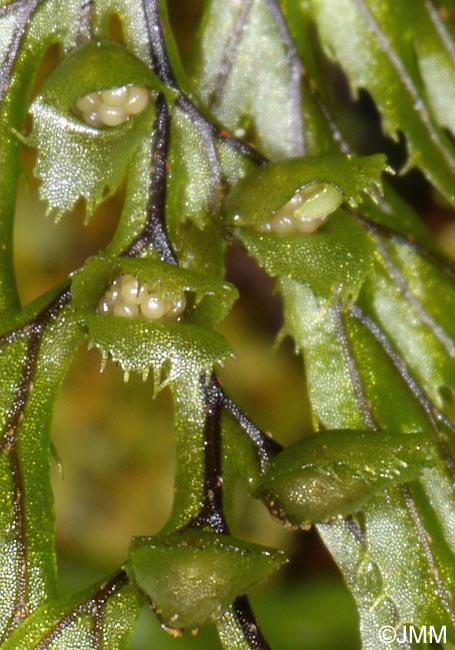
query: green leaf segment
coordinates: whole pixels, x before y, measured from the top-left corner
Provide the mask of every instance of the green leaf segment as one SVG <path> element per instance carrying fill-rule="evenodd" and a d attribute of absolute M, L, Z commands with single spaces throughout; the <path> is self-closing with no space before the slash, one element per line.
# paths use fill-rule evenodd
<path fill-rule="evenodd" d="M 30 110 L 33 120 L 33 128 L 27 143 L 39 150 L 35 173 L 41 181 L 41 197 L 47 201 L 49 211 L 54 211 L 57 218 L 71 210 L 79 199 L 84 198 L 87 203 L 87 218 L 91 215 L 95 207 L 118 189 L 128 165 L 141 142 L 153 126 L 153 106 L 116 128 L 102 129 L 85 125 L 75 109 L 76 100 L 94 91 L 120 87 L 127 84 L 136 84 L 156 91 L 161 86 L 148 67 L 118 44 L 102 42 L 83 46 L 72 53 L 46 78 L 39 96 L 33 101 Z M 72 182 L 68 183 L 68 167 L 73 169 Z M 106 69 L 106 60 L 110 60 L 110 66 Z"/>

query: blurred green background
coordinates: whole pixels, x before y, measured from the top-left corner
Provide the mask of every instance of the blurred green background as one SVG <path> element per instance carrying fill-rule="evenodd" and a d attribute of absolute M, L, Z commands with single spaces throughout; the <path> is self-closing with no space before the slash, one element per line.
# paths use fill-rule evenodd
<path fill-rule="evenodd" d="M 66 591 L 82 588 L 116 570 L 125 559 L 130 539 L 134 535 L 157 533 L 165 522 L 171 506 L 175 463 L 171 401 L 167 390 L 152 400 L 151 383 L 134 376 L 125 385 L 122 372 L 111 363 L 100 373 L 100 354 L 81 349 L 65 382 L 56 408 L 53 431 L 56 459 L 51 472 L 56 501 L 57 538 L 62 589 Z M 315 531 L 292 535 L 271 519 L 263 506 L 239 494 L 234 534 L 253 541 L 286 549 L 292 560 L 280 576 L 251 595 L 262 629 L 275 650 L 351 650 L 360 647 L 357 616 L 353 600 Z M 274 337 L 280 326 L 281 308 L 270 281 L 240 249 L 229 251 L 227 277 L 241 289 L 242 297 L 220 329 L 233 346 L 238 360 L 229 362 L 221 373 L 226 390 L 259 426 L 271 432 L 285 446 L 312 429 L 301 362 L 294 354 L 291 342 L 286 340 L 278 350 L 272 351 Z M 122 190 L 101 208 L 88 226 L 83 226 L 84 212 L 82 205 L 56 225 L 47 217 L 32 175 L 34 152 L 24 149 L 24 174 L 19 185 L 15 245 L 18 280 L 22 300 L 27 303 L 80 266 L 87 256 L 99 252 L 114 231 L 122 203 Z M 220 647 L 213 629 L 204 629 L 195 637 L 189 634 L 177 640 L 166 635 L 148 609 L 143 611 L 133 643 L 133 650 L 149 648 L 215 650 Z M 437 201 L 420 177 L 411 173 L 400 185 L 432 223 L 446 253 L 455 250 L 455 227 L 448 221 L 446 207 Z M 172 1 L 171 15 L 182 53 L 187 53 L 199 19 L 201 3 Z M 362 96 L 354 111 L 367 123 L 379 125 L 368 99 Z M 346 98 L 346 116 L 353 106 Z M 49 56 L 45 68 L 53 63 Z"/>

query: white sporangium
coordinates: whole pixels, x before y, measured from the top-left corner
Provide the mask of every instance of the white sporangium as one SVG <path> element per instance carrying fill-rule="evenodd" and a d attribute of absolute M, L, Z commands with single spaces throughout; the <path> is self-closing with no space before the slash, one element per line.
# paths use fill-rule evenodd
<path fill-rule="evenodd" d="M 270 220 L 260 225 L 259 230 L 266 232 L 272 232 L 282 234 L 301 233 L 310 234 L 316 231 L 326 220 L 328 216 L 340 206 L 343 201 L 343 193 L 338 188 L 331 184 L 322 182 L 315 182 L 307 185 L 294 194 L 285 204 L 274 213 Z"/>
<path fill-rule="evenodd" d="M 159 281 L 152 283 L 140 283 L 137 277 L 130 274 L 123 274 L 114 280 L 99 302 L 97 309 L 98 313 L 130 318 L 135 318 L 153 321 L 166 321 L 179 320 L 186 307 L 186 298 L 184 292 L 168 292 Z"/>
<path fill-rule="evenodd" d="M 142 86 L 133 85 L 131 86 L 123 86 L 92 92 L 80 98 L 76 101 L 75 108 L 77 113 L 87 125 L 99 128 L 119 126 L 125 122 L 132 116 L 136 115 L 144 111 L 150 101 L 150 92 L 147 88 Z"/>

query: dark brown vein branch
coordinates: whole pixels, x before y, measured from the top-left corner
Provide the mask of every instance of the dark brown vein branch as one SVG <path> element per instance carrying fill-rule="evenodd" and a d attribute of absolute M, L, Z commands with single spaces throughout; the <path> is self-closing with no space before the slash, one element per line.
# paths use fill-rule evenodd
<path fill-rule="evenodd" d="M 166 46 L 161 19 L 158 7 L 158 0 L 142 0 L 142 4 L 147 31 L 153 68 L 160 80 L 170 87 L 177 88 L 176 82 L 169 59 Z"/>
<path fill-rule="evenodd" d="M 231 73 L 237 51 L 243 37 L 247 30 L 247 25 L 253 4 L 253 0 L 244 0 L 244 2 L 234 6 L 232 11 L 237 10 L 236 15 L 233 20 L 233 26 L 224 44 L 224 53 L 213 86 L 208 102 L 208 107 L 210 111 L 215 112 L 220 103 L 228 78 Z"/>
<path fill-rule="evenodd" d="M 206 398 L 204 440 L 204 461 L 205 459 L 203 505 L 200 511 L 189 523 L 186 527 L 193 528 L 201 528 L 209 526 L 215 532 L 221 534 L 229 534 L 228 526 L 224 516 L 223 507 L 223 490 L 221 444 L 221 416 L 222 402 L 216 380 L 213 376 L 207 386 L 205 386 L 205 378 L 202 378 Z"/>
<path fill-rule="evenodd" d="M 225 394 L 218 382 L 217 389 L 222 400 L 223 407 L 230 413 L 253 443 L 259 458 L 260 463 L 261 473 L 266 471 L 272 459 L 282 450 L 282 446 L 276 441 L 265 433 L 254 424 L 241 410 L 235 402 Z"/>
<path fill-rule="evenodd" d="M 50 303 L 28 326 L 29 343 L 23 366 L 22 376 L 18 385 L 11 410 L 10 416 L 6 424 L 0 443 L 0 453 L 9 453 L 11 473 L 13 484 L 13 505 L 15 538 L 17 543 L 16 572 L 15 578 L 16 586 L 14 598 L 14 608 L 10 620 L 5 628 L 5 639 L 10 635 L 28 614 L 28 583 L 24 494 L 22 468 L 17 445 L 17 435 L 19 426 L 24 416 L 24 410 L 31 391 L 39 353 L 43 331 L 45 327 L 60 311 L 68 303 L 70 296 L 69 291 L 65 291 Z"/>
<path fill-rule="evenodd" d="M 17 429 L 22 417 L 26 401 L 29 395 L 38 356 L 42 334 L 46 325 L 59 314 L 62 309 L 69 303 L 71 296 L 69 289 L 66 289 L 41 311 L 35 318 L 25 325 L 19 328 L 22 337 L 29 337 L 29 342 L 27 354 L 24 363 L 24 368 L 21 380 L 18 386 L 15 396 L 10 416 L 6 425 L 0 443 L 0 451 L 14 443 Z M 11 331 L 4 335 L 0 339 L 0 344 L 10 342 L 15 331 Z"/>
<path fill-rule="evenodd" d="M 282 44 L 285 46 L 287 59 L 290 70 L 290 87 L 288 100 L 292 109 L 293 121 L 293 128 L 295 155 L 305 155 L 305 146 L 304 137 L 305 129 L 303 121 L 302 102 L 302 93 L 301 88 L 303 68 L 297 49 L 281 10 L 276 0 L 267 0 L 267 5 L 279 32 Z"/>
<path fill-rule="evenodd" d="M 235 600 L 233 605 L 234 613 L 243 632 L 245 638 L 251 650 L 270 650 L 270 647 L 261 632 L 258 626 L 247 596 L 244 595 L 239 597 Z"/>
<path fill-rule="evenodd" d="M 409 486 L 405 484 L 401 486 L 401 490 L 404 496 L 405 502 L 414 524 L 416 533 L 427 562 L 432 579 L 436 582 L 437 589 L 436 592 L 443 607 L 452 625 L 455 625 L 455 616 L 452 595 L 445 584 L 429 541 L 428 534 L 416 505 L 415 501 L 411 495 Z"/>
<path fill-rule="evenodd" d="M 360 414 L 366 426 L 374 430 L 379 429 L 372 412 L 371 406 L 366 396 L 359 370 L 348 336 L 344 319 L 341 309 L 340 303 L 336 303 L 331 309 L 331 313 L 337 337 L 342 349 L 346 365 L 347 366 L 351 382 L 356 398 Z"/>
<path fill-rule="evenodd" d="M 157 99 L 156 106 L 156 116 L 153 133 L 151 182 L 150 191 L 150 198 L 148 206 L 146 223 L 142 233 L 136 238 L 124 254 L 128 257 L 136 257 L 151 245 L 155 248 L 161 260 L 173 264 L 177 264 L 177 259 L 166 230 L 165 219 L 167 184 L 167 165 L 170 131 L 170 117 L 167 102 L 164 95 L 160 94 Z"/>
<path fill-rule="evenodd" d="M 357 320 L 368 330 L 375 340 L 379 343 L 386 355 L 391 361 L 410 391 L 414 396 L 421 406 L 435 431 L 440 431 L 440 424 L 442 424 L 455 434 L 455 425 L 440 411 L 433 405 L 412 375 L 404 362 L 400 356 L 394 349 L 392 345 L 386 336 L 374 321 L 358 306 L 354 305 L 349 310 L 350 315 Z"/>
<path fill-rule="evenodd" d="M 62 615 L 56 623 L 46 633 L 39 643 L 35 646 L 35 650 L 47 650 L 69 626 L 75 622 L 82 614 L 90 615 L 93 623 L 92 632 L 93 650 L 101 650 L 103 639 L 103 624 L 104 612 L 106 604 L 111 597 L 122 589 L 128 582 L 127 574 L 122 570 L 117 573 L 109 582 L 102 584 L 95 594 L 87 600 L 79 604 L 69 612 Z"/>
<path fill-rule="evenodd" d="M 167 48 L 158 6 L 158 0 L 142 0 L 142 4 L 149 37 L 152 66 L 157 75 L 165 84 L 179 91 L 178 102 L 184 113 L 198 125 L 198 129 L 207 135 L 211 134 L 231 148 L 247 156 L 259 164 L 267 163 L 267 159 L 254 148 L 238 139 L 224 129 L 213 124 L 187 96 L 179 88 L 174 75 Z M 213 161 L 213 153 L 208 150 L 208 159 Z"/>
<path fill-rule="evenodd" d="M 369 233 L 375 241 L 377 249 L 381 256 L 384 265 L 399 291 L 402 295 L 410 304 L 414 310 L 417 316 L 430 330 L 435 337 L 443 346 L 448 356 L 455 360 L 455 342 L 428 312 L 412 291 L 403 275 L 394 264 L 382 240 L 373 226 L 363 220 Z"/>
<path fill-rule="evenodd" d="M 205 480 L 203 503 L 201 510 L 189 523 L 185 528 L 198 528 L 209 527 L 219 534 L 229 534 L 229 529 L 223 513 L 223 489 L 221 443 L 221 411 L 226 399 L 215 376 L 212 376 L 210 382 L 204 387 L 206 398 L 206 422 L 204 434 Z M 247 643 L 251 650 L 271 650 L 260 630 L 246 595 L 242 595 L 233 602 L 233 611 Z"/>
<path fill-rule="evenodd" d="M 388 226 L 367 219 L 351 209 L 350 211 L 351 215 L 368 230 L 384 237 L 391 243 L 395 243 L 411 250 L 438 268 L 443 273 L 453 280 L 455 280 L 455 267 L 452 260 L 443 257 L 441 251 L 431 250 L 425 245 L 419 242 L 411 235 L 407 236 Z M 388 204 L 380 201 L 378 205 L 390 213 L 392 210 Z"/>

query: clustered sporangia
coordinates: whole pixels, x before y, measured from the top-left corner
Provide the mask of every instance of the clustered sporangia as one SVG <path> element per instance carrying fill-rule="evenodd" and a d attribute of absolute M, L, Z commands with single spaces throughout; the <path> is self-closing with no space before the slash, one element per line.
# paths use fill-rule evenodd
<path fill-rule="evenodd" d="M 259 230 L 266 232 L 272 232 L 281 234 L 300 233 L 310 234 L 316 231 L 326 220 L 329 214 L 338 208 L 343 200 L 343 195 L 337 188 L 328 183 L 311 183 L 296 193 L 280 208 L 274 213 L 270 220 L 260 225 Z"/>
<path fill-rule="evenodd" d="M 123 274 L 114 280 L 99 302 L 97 309 L 98 313 L 111 315 L 134 319 L 135 318 L 153 321 L 166 321 L 179 320 L 186 307 L 186 298 L 184 292 L 168 292 L 159 281 L 152 283 L 140 283 L 137 277 L 130 274 Z"/>
<path fill-rule="evenodd" d="M 75 105 L 76 110 L 85 123 L 91 126 L 100 128 L 105 127 L 114 127 L 122 124 L 127 121 L 130 117 L 143 112 L 150 102 L 150 92 L 147 88 L 142 86 L 133 85 L 131 86 L 123 86 L 92 92 L 78 99 Z"/>

